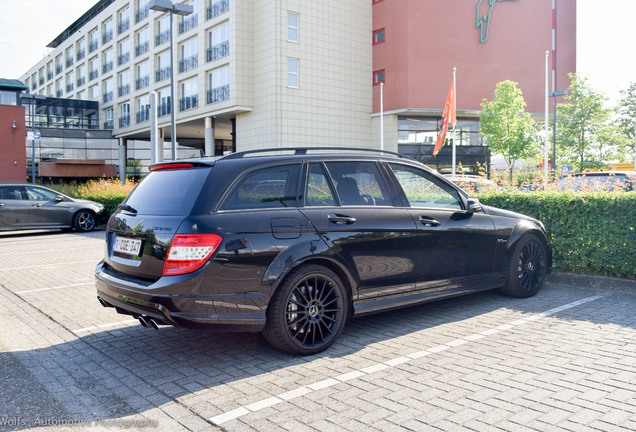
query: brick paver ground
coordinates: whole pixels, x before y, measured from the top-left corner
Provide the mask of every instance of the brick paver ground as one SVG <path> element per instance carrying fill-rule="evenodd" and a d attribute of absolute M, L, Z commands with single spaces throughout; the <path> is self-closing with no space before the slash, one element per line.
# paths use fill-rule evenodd
<path fill-rule="evenodd" d="M 97 303 L 92 272 L 104 253 L 103 230 L 92 233 L 48 233 L 0 235 L 0 431 L 31 430 L 291 431 L 514 430 L 636 430 L 636 284 L 622 283 L 618 289 L 611 280 L 597 279 L 591 287 L 574 278 L 554 277 L 535 298 L 513 299 L 492 291 L 352 320 L 337 343 L 324 354 L 294 358 L 271 348 L 258 334 L 222 334 L 165 327 L 155 332 Z"/>

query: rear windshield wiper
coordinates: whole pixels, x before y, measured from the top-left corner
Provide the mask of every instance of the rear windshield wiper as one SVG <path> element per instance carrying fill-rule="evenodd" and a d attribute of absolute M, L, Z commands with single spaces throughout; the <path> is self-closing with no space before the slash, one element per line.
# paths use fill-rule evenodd
<path fill-rule="evenodd" d="M 133 214 L 137 214 L 138 212 L 136 209 L 131 206 L 127 204 L 119 204 L 117 208 L 128 212 Z"/>

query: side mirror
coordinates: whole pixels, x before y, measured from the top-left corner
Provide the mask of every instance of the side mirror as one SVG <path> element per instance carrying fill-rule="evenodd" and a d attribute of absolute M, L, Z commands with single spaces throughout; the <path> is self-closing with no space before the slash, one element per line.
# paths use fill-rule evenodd
<path fill-rule="evenodd" d="M 466 212 L 470 214 L 482 211 L 482 207 L 478 199 L 476 198 L 472 198 L 472 197 L 467 199 L 467 201 Z"/>
<path fill-rule="evenodd" d="M 56 196 L 55 200 L 56 202 L 60 202 L 64 201 L 64 197 L 60 195 Z"/>

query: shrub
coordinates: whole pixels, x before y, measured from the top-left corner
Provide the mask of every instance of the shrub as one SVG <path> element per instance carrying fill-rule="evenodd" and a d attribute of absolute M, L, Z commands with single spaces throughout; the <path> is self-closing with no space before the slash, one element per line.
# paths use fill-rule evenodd
<path fill-rule="evenodd" d="M 138 183 L 128 179 L 123 186 L 120 181 L 116 179 L 101 179 L 96 181 L 92 181 L 82 184 L 77 187 L 77 193 L 80 198 L 94 201 L 102 203 L 106 208 L 109 215 L 115 212 L 118 206 L 127 196 Z"/>
<path fill-rule="evenodd" d="M 555 270 L 632 278 L 636 280 L 636 192 L 584 192 L 580 193 L 547 191 L 526 193 L 510 192 L 497 192 L 480 194 L 479 198 L 482 203 L 525 214 L 541 220 L 545 225 L 553 251 Z"/>

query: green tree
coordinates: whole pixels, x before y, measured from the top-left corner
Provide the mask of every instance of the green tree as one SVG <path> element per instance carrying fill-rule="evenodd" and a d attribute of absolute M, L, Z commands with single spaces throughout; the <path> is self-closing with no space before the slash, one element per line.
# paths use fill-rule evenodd
<path fill-rule="evenodd" d="M 510 180 L 512 184 L 512 171 L 517 160 L 532 157 L 536 152 L 536 142 L 535 138 L 536 126 L 529 113 L 525 112 L 526 104 L 521 91 L 516 82 L 508 80 L 497 83 L 493 100 L 488 102 L 485 98 L 482 102 L 482 111 L 480 115 L 480 131 L 486 140 L 492 152 L 502 155 L 509 168 L 510 174 Z"/>
<path fill-rule="evenodd" d="M 568 94 L 565 98 L 566 102 L 558 104 L 557 109 L 558 118 L 557 123 L 557 154 L 559 161 L 570 164 L 575 171 L 581 172 L 587 169 L 597 169 L 605 167 L 608 161 L 624 158 L 624 141 L 621 137 L 617 126 L 612 120 L 612 109 L 604 107 L 607 101 L 605 96 L 591 88 L 587 83 L 587 79 L 576 74 L 569 74 L 571 83 L 568 89 Z"/>
<path fill-rule="evenodd" d="M 629 88 L 620 92 L 622 97 L 617 108 L 617 113 L 619 117 L 619 126 L 627 141 L 626 145 L 627 149 L 634 148 L 634 152 L 636 152 L 635 144 L 636 136 L 636 83 L 631 83 Z M 634 153 L 628 151 L 632 157 Z"/>

